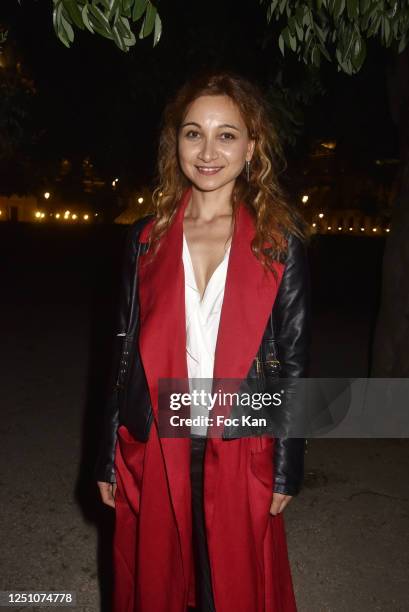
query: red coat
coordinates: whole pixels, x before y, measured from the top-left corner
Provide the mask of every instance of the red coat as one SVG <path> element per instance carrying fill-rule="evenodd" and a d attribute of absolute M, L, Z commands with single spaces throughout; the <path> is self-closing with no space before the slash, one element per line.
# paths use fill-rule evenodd
<path fill-rule="evenodd" d="M 187 378 L 184 279 L 182 255 L 183 215 L 192 191 L 190 187 L 184 193 L 174 220 L 153 263 L 146 266 L 146 257 L 141 257 L 139 267 L 139 291 L 141 324 L 139 342 L 141 356 L 150 392 L 155 419 L 147 443 L 136 441 L 123 425 L 119 428 L 115 462 L 117 482 L 116 505 L 116 525 L 114 541 L 114 612 L 184 612 L 195 600 L 192 535 L 189 438 L 159 438 L 157 427 L 159 378 Z M 204 512 L 216 612 L 294 612 L 296 608 L 287 551 L 283 513 L 273 516 L 269 512 L 273 494 L 274 468 L 272 459 L 274 438 L 254 437 L 226 441 L 220 438 L 208 438 L 204 463 Z M 214 377 L 245 378 L 259 346 L 279 286 L 271 273 L 265 275 L 261 265 L 251 252 L 250 243 L 254 233 L 253 221 L 245 205 L 240 204 L 232 241 L 215 355 Z M 279 284 L 285 266 L 276 262 Z M 151 221 L 143 230 L 141 240 L 146 240 Z"/>

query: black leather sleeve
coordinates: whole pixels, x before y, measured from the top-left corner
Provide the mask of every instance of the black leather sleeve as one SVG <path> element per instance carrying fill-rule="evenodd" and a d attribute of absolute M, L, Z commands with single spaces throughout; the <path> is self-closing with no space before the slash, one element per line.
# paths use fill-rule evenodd
<path fill-rule="evenodd" d="M 306 377 L 309 369 L 311 336 L 310 273 L 306 244 L 294 234 L 288 234 L 288 248 L 285 269 L 273 309 L 274 326 L 277 339 L 278 353 L 281 365 L 280 377 L 284 378 L 299 377 Z M 275 474 L 274 491 L 288 495 L 297 495 L 302 487 L 304 476 L 304 464 L 305 438 L 289 438 L 276 438 L 274 455 L 275 467 Z M 284 405 L 284 410 L 291 410 L 291 401 Z"/>
<path fill-rule="evenodd" d="M 131 296 L 132 275 L 136 273 L 135 266 L 137 245 L 142 224 L 140 220 L 130 226 L 127 232 L 125 242 L 122 263 L 120 271 L 121 276 L 116 325 L 112 356 L 110 360 L 111 366 L 106 389 L 101 436 L 99 443 L 99 451 L 94 473 L 97 481 L 108 482 L 115 482 L 115 473 L 114 462 L 117 431 L 119 424 L 119 404 L 118 391 L 116 384 L 122 348 L 122 336 L 118 335 L 126 330 Z"/>

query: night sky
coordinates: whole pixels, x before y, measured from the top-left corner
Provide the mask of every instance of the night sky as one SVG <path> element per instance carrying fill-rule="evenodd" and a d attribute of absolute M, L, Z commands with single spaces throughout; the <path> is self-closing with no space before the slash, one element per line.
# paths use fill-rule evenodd
<path fill-rule="evenodd" d="M 23 0 L 20 7 L 16 0 L 6 0 L 0 11 L 0 23 L 9 29 L 9 44 L 21 60 L 25 71 L 34 81 L 37 92 L 29 113 L 29 122 L 36 132 L 35 146 L 31 148 L 33 160 L 80 159 L 89 154 L 103 177 L 118 176 L 132 184 L 143 184 L 153 178 L 160 115 L 165 101 L 184 80 L 204 66 L 235 69 L 264 85 L 272 79 L 280 65 L 281 57 L 275 43 L 274 33 L 267 25 L 264 9 L 257 0 L 238 3 L 230 0 L 201 2 L 161 2 L 159 8 L 164 28 L 161 40 L 155 49 L 150 38 L 139 42 L 126 54 L 119 50 L 113 42 L 88 32 L 75 31 L 75 44 L 68 50 L 57 38 L 52 27 L 52 2 Z M 304 133 L 298 138 L 296 147 L 286 149 L 289 158 L 306 156 L 313 139 L 334 137 L 347 157 L 397 156 L 396 129 L 390 117 L 385 81 L 385 67 L 391 55 L 372 42 L 369 46 L 368 58 L 360 74 L 352 77 L 338 73 L 335 66 L 324 62 L 320 80 L 327 93 L 323 96 L 316 96 L 305 110 Z M 297 86 L 305 76 L 304 67 L 291 58 L 284 63 L 284 79 L 289 87 Z"/>

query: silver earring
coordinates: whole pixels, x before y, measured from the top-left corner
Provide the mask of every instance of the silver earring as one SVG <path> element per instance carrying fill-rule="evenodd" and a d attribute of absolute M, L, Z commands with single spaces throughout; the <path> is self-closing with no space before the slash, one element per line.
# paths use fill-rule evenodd
<path fill-rule="evenodd" d="M 245 164 L 246 172 L 246 177 L 248 183 L 250 180 L 250 160 L 246 160 Z"/>

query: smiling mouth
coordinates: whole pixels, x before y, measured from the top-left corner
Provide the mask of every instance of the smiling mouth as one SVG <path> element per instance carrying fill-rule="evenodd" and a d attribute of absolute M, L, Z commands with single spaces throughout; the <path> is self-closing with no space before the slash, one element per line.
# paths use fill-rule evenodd
<path fill-rule="evenodd" d="M 220 171 L 223 167 L 210 167 L 196 166 L 196 168 L 200 174 L 205 175 L 213 175 Z"/>

